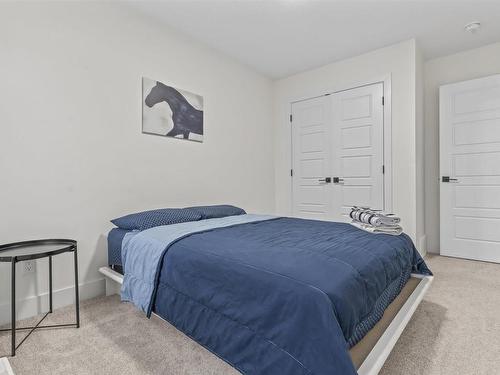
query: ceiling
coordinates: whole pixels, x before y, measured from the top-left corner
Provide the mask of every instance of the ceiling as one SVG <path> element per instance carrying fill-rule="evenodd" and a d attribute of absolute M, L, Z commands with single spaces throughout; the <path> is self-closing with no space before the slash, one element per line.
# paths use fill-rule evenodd
<path fill-rule="evenodd" d="M 276 0 L 259 1 L 231 0 L 169 0 L 165 1 L 136 1 L 130 3 L 134 8 L 159 20 L 194 39 L 219 51 L 271 78 L 280 78 L 412 38 L 416 38 L 426 59 L 442 56 L 491 43 L 500 41 L 500 0 L 495 1 L 471 0 L 467 1 L 439 0 L 399 1 L 376 0 L 352 1 Z M 472 34 L 464 32 L 464 24 L 479 20 L 483 25 L 479 32 Z"/>

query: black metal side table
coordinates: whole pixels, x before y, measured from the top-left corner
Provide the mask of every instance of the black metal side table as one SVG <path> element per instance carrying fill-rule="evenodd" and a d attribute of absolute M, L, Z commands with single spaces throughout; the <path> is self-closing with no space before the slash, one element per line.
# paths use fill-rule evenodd
<path fill-rule="evenodd" d="M 31 334 L 34 330 L 42 328 L 69 327 L 74 327 L 79 328 L 80 324 L 79 309 L 78 265 L 77 252 L 77 242 L 69 239 L 46 239 L 20 242 L 2 245 L 0 245 L 0 262 L 6 262 L 11 263 L 11 328 L 5 329 L 1 329 L 0 331 L 11 331 L 11 345 L 12 356 L 15 356 L 16 351 L 19 347 Z M 23 261 L 40 259 L 41 258 L 48 258 L 49 278 L 49 310 L 36 325 L 29 327 L 20 327 L 16 328 L 16 264 Z M 42 321 L 53 311 L 52 261 L 52 256 L 72 251 L 74 255 L 75 296 L 75 304 L 76 322 L 68 324 L 46 325 L 41 325 Z M 16 330 L 30 330 L 30 331 L 16 347 Z"/>

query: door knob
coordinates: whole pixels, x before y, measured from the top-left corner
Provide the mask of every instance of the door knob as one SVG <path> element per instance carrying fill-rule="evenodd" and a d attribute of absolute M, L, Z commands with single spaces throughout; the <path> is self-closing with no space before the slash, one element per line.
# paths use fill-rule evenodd
<path fill-rule="evenodd" d="M 333 177 L 333 183 L 340 184 L 342 184 L 344 181 L 344 179 L 339 177 Z"/>
<path fill-rule="evenodd" d="M 442 182 L 446 182 L 447 183 L 451 182 L 456 183 L 458 182 L 458 179 L 454 178 L 450 178 L 449 176 L 442 176 Z"/>
<path fill-rule="evenodd" d="M 327 183 L 331 183 L 331 178 L 329 177 L 327 177 L 325 178 L 317 180 L 320 182 Z"/>

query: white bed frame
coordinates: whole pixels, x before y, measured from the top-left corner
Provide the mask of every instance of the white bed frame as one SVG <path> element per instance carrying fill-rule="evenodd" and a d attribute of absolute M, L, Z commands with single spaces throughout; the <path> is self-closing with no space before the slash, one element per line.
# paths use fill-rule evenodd
<path fill-rule="evenodd" d="M 13 371 L 7 358 L 5 357 L 1 358 L 0 359 L 0 375 L 14 375 Z"/>
<path fill-rule="evenodd" d="M 433 280 L 433 276 L 425 276 L 412 273 L 412 277 L 421 279 L 418 285 L 401 308 L 395 317 L 362 364 L 358 370 L 358 375 L 377 375 L 385 362 L 396 343 L 424 296 Z M 98 271 L 106 277 L 106 295 L 119 294 L 123 279 L 122 275 L 108 267 L 101 267 Z"/>

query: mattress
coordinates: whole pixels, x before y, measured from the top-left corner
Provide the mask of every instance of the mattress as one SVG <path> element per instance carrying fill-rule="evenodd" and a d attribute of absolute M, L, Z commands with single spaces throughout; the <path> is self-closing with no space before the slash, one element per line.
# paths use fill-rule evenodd
<path fill-rule="evenodd" d="M 128 233 L 132 231 L 119 228 L 113 228 L 108 234 L 107 238 L 108 246 L 108 264 L 111 268 L 121 272 L 122 266 L 122 258 L 121 253 L 122 247 L 122 243 L 124 236 Z"/>

